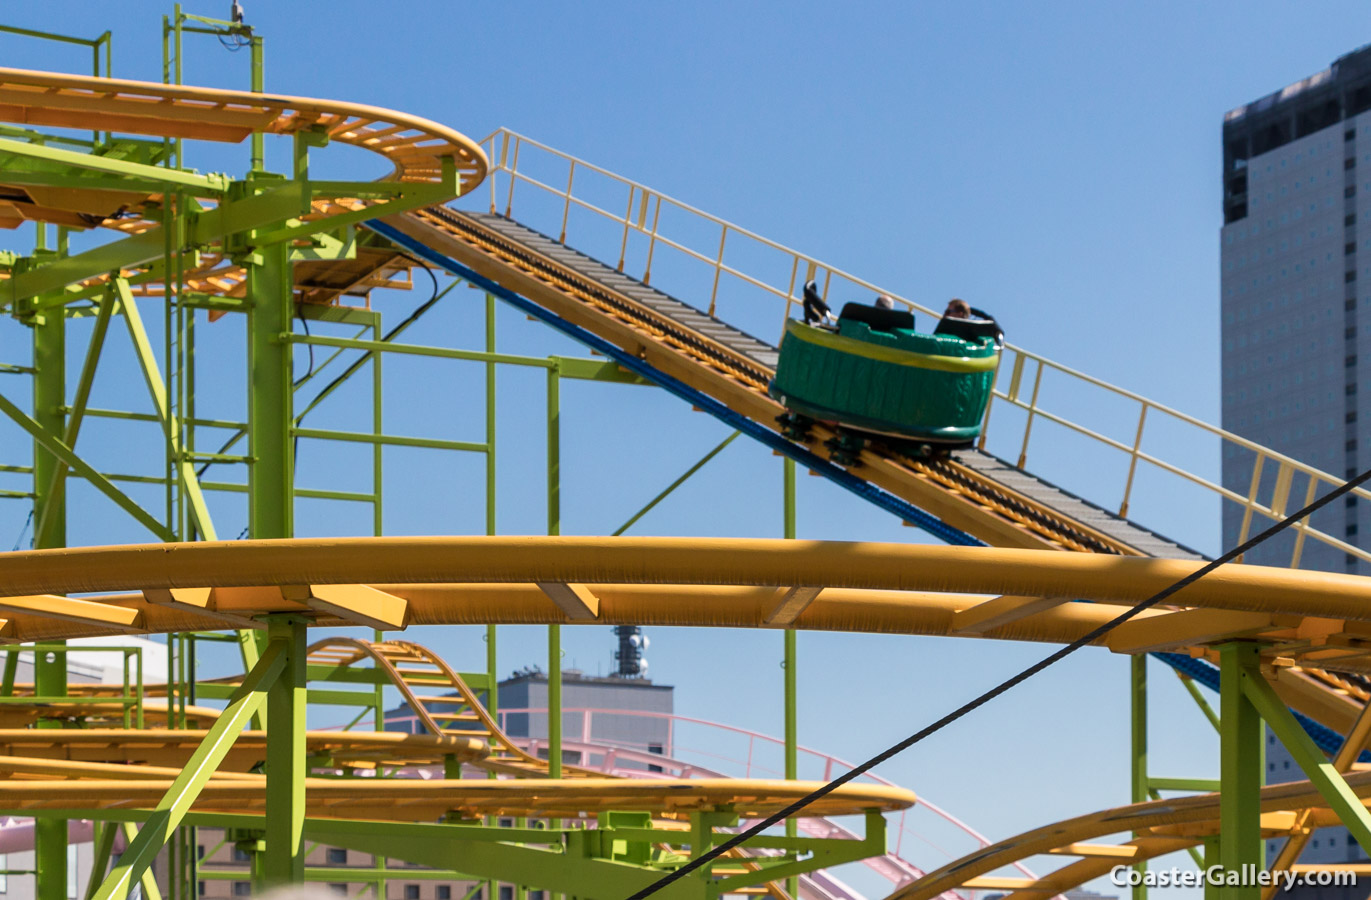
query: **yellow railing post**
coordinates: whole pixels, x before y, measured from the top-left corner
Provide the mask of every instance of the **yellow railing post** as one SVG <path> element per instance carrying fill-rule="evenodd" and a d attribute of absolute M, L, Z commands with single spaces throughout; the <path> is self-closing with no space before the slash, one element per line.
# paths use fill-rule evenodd
<path fill-rule="evenodd" d="M 712 318 L 715 314 L 717 301 L 717 294 L 720 276 L 722 270 L 725 245 L 729 227 L 725 224 L 722 228 L 718 252 L 715 266 L 713 283 L 708 313 Z"/>
<path fill-rule="evenodd" d="M 982 422 L 981 433 L 976 446 L 983 451 L 986 445 L 991 409 L 995 395 L 995 391 L 1004 357 L 1003 351 L 998 357 L 987 398 L 987 403 Z"/>
<path fill-rule="evenodd" d="M 522 142 L 522 138 L 516 135 L 514 139 L 514 148 L 512 160 L 508 169 L 510 179 L 509 184 L 505 214 L 507 218 L 511 217 L 512 211 L 512 200 L 514 191 L 515 183 L 518 177 L 518 163 L 520 150 Z"/>
<path fill-rule="evenodd" d="M 1140 447 L 1144 431 L 1144 426 L 1149 405 L 1145 400 L 1141 405 L 1139 420 L 1129 466 L 1124 493 L 1119 513 L 1120 517 L 1127 517 L 1131 495 L 1131 490 L 1134 480 Z"/>
<path fill-rule="evenodd" d="M 559 241 L 561 243 L 565 243 L 573 186 L 576 162 L 572 160 L 569 166 L 569 170 L 567 186 L 565 196 L 564 210 Z"/>
<path fill-rule="evenodd" d="M 1290 567 L 1294 568 L 1298 567 L 1306 537 L 1306 532 L 1308 525 L 1308 518 L 1306 517 L 1297 522 L 1294 527 L 1296 534 Z M 1311 476 L 1307 488 L 1303 505 L 1307 506 L 1314 501 L 1318 480 Z"/>
<path fill-rule="evenodd" d="M 1266 457 L 1263 452 L 1258 451 L 1254 462 L 1250 486 L 1245 506 L 1245 510 L 1238 538 L 1238 544 L 1244 543 L 1247 539 L 1250 530 L 1252 518 L 1260 485 L 1261 474 Z M 1239 555 L 1234 562 L 1243 562 L 1243 556 Z"/>
<path fill-rule="evenodd" d="M 661 196 L 657 195 L 655 199 L 655 205 L 643 281 L 645 285 L 650 283 L 651 268 L 657 240 L 658 226 L 661 208 Z M 644 193 L 643 212 L 646 208 L 647 195 Z"/>
<path fill-rule="evenodd" d="M 1026 453 L 1030 437 L 1032 424 L 1037 408 L 1037 403 L 1044 367 L 1043 360 L 1037 359 L 1037 367 L 1031 399 L 1025 426 L 1021 452 L 1016 466 L 1022 470 L 1026 461 Z"/>
<path fill-rule="evenodd" d="M 789 319 L 792 306 L 794 302 L 794 295 L 796 279 L 798 274 L 799 255 L 792 255 L 792 268 L 786 296 L 786 303 L 783 318 L 783 323 Z"/>
<path fill-rule="evenodd" d="M 620 253 L 617 270 L 621 272 L 624 270 L 626 255 L 627 242 L 630 230 L 632 213 L 636 187 L 630 183 L 627 206 L 623 219 L 624 227 Z"/>

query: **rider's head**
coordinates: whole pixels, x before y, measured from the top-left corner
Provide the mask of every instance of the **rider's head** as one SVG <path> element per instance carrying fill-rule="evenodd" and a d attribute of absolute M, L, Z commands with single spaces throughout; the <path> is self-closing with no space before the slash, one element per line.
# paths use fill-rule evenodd
<path fill-rule="evenodd" d="M 960 299 L 955 298 L 950 300 L 945 311 L 944 316 L 951 318 L 970 318 L 971 314 L 970 307 L 966 302 Z"/>

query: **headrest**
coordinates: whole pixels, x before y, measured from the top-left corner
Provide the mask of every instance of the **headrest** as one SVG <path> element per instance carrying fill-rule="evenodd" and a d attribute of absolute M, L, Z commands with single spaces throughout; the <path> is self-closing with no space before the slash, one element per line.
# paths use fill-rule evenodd
<path fill-rule="evenodd" d="M 914 315 L 906 309 L 883 309 L 859 303 L 849 302 L 844 305 L 839 319 L 862 322 L 875 331 L 891 332 L 897 329 L 914 330 Z"/>

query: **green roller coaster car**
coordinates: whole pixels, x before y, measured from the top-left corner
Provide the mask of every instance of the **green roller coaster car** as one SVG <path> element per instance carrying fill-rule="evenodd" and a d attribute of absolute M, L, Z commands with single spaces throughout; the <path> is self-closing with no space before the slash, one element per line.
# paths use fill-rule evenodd
<path fill-rule="evenodd" d="M 849 430 L 907 442 L 922 453 L 969 446 L 980 433 L 999 358 L 999 342 L 993 337 L 962 338 L 948 334 L 925 334 L 901 327 L 879 328 L 849 317 L 846 309 L 835 330 L 788 320 L 782 342 L 777 370 L 768 392 L 792 414 L 782 418 L 790 437 L 803 436 L 805 420 L 836 424 Z M 856 436 L 841 448 L 845 451 L 860 449 L 862 439 Z"/>

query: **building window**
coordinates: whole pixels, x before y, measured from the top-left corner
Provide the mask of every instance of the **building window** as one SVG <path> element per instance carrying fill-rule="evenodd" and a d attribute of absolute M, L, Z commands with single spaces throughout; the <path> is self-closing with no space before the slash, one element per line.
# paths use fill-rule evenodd
<path fill-rule="evenodd" d="M 251 856 L 249 851 L 235 844 L 232 851 L 232 860 L 236 862 L 251 862 Z"/>
<path fill-rule="evenodd" d="M 252 896 L 252 886 L 250 881 L 234 881 L 232 890 L 233 896 L 240 897 Z"/>
<path fill-rule="evenodd" d="M 1345 159 L 1344 167 L 1346 171 L 1354 168 L 1356 163 L 1355 157 L 1349 157 Z"/>
<path fill-rule="evenodd" d="M 420 894 L 420 885 L 416 884 L 407 884 L 404 888 L 404 896 L 405 900 L 419 900 Z"/>
<path fill-rule="evenodd" d="M 1355 185 L 1345 187 L 1344 196 L 1346 198 L 1351 198 L 1355 196 L 1356 190 Z"/>
<path fill-rule="evenodd" d="M 327 848 L 326 855 L 327 863 L 331 865 L 346 865 L 348 860 L 347 857 L 347 850 L 344 848 L 331 848 Z"/>
<path fill-rule="evenodd" d="M 528 896 L 529 900 L 544 900 L 544 891 L 540 890 L 535 890 L 533 891 L 529 891 Z"/>
<path fill-rule="evenodd" d="M 329 887 L 332 892 L 340 896 L 347 896 L 348 892 L 348 885 L 345 883 L 330 883 Z"/>
<path fill-rule="evenodd" d="M 1346 272 L 1345 273 L 1345 283 L 1353 283 L 1356 279 L 1356 270 L 1351 270 Z"/>
<path fill-rule="evenodd" d="M 436 888 L 436 900 L 451 900 L 451 885 L 438 885 Z"/>
<path fill-rule="evenodd" d="M 513 900 L 513 889 L 511 885 L 501 885 L 499 888 L 499 900 Z"/>
<path fill-rule="evenodd" d="M 197 882 L 197 892 L 199 896 L 204 896 L 206 892 L 206 882 L 202 880 Z"/>
<path fill-rule="evenodd" d="M 1345 534 L 1350 537 L 1356 535 L 1358 531 L 1358 527 L 1356 523 L 1350 523 L 1345 528 Z"/>
<path fill-rule="evenodd" d="M 1357 441 L 1355 438 L 1347 441 L 1346 440 L 1345 449 L 1348 452 L 1352 452 L 1356 451 L 1357 447 Z"/>
<path fill-rule="evenodd" d="M 1355 128 L 1351 128 L 1346 130 L 1344 134 L 1344 141 L 1350 141 L 1354 140 L 1355 136 Z"/>

